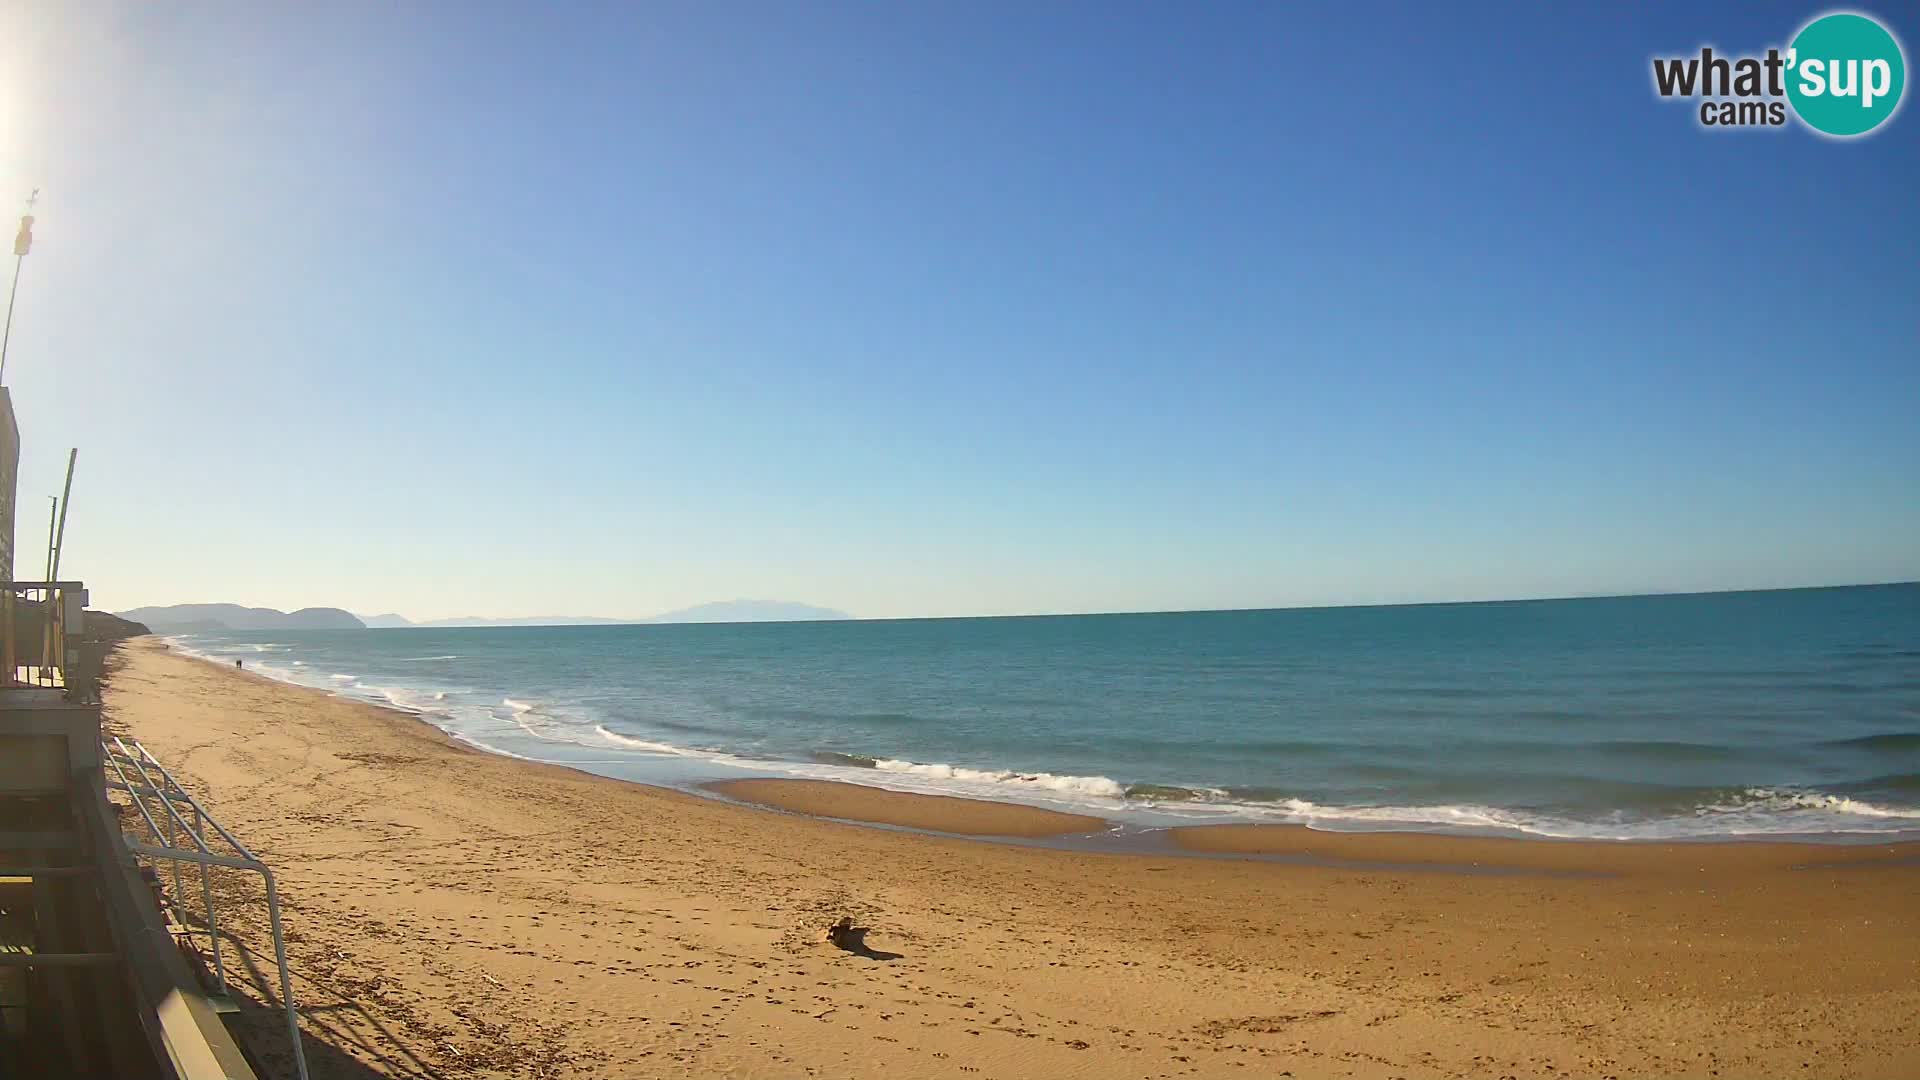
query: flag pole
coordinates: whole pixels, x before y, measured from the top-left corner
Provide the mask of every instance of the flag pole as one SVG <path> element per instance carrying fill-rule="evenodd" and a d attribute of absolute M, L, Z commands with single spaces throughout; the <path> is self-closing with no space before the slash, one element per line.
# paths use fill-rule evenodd
<path fill-rule="evenodd" d="M 20 275 L 25 255 L 29 252 L 32 240 L 31 229 L 35 218 L 29 213 L 22 216 L 20 228 L 15 242 L 16 263 L 9 295 L 4 331 L 0 333 L 0 385 L 4 385 L 4 374 L 14 308 Z M 37 201 L 39 189 L 35 188 L 27 200 L 27 207 L 29 212 Z"/>

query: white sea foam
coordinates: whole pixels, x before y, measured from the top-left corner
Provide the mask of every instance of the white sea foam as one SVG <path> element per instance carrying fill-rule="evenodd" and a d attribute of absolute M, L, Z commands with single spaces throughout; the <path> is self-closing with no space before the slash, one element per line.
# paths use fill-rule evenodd
<path fill-rule="evenodd" d="M 211 661 L 217 659 L 210 654 L 194 647 L 192 643 L 195 639 L 190 636 L 169 636 L 162 639 L 168 647 L 174 651 L 193 658 Z"/>
<path fill-rule="evenodd" d="M 394 706 L 419 715 L 435 711 L 435 707 L 446 700 L 446 691 L 429 691 L 408 687 L 370 687 Z"/>
<path fill-rule="evenodd" d="M 509 711 L 508 719 L 528 736 L 545 741 L 552 741 L 544 725 L 536 716 L 537 706 L 531 703 L 523 702 L 510 698 L 503 698 L 502 703 Z"/>
<path fill-rule="evenodd" d="M 656 742 L 637 738 L 613 731 L 602 725 L 595 725 L 594 731 L 609 743 L 617 747 L 651 754 L 681 756 L 699 756 L 699 752 L 669 744 Z"/>
<path fill-rule="evenodd" d="M 399 658 L 394 662 L 412 662 L 435 661 L 442 661 L 459 659 L 459 655 L 443 655 L 439 656 L 428 656 L 404 658 Z"/>
<path fill-rule="evenodd" d="M 1920 820 L 1920 808 L 1888 807 L 1846 797 L 1813 791 L 1766 788 L 1748 788 L 1742 793 L 1743 798 L 1729 802 L 1702 806 L 1695 810 L 1696 816 L 1759 812 L 1826 811 L 1841 814 L 1880 818 Z"/>
<path fill-rule="evenodd" d="M 1280 822 L 1333 831 L 1353 831 L 1404 828 L 1506 833 L 1565 839 L 1662 840 L 1749 836 L 1881 833 L 1915 827 L 1900 824 L 1904 821 L 1920 821 L 1920 809 L 1891 808 L 1821 792 L 1748 789 L 1740 800 L 1697 806 L 1690 815 L 1591 821 L 1538 812 L 1473 804 L 1326 806 L 1300 799 L 1237 803 L 1205 808 L 1215 813 L 1224 810 L 1237 817 Z"/>
<path fill-rule="evenodd" d="M 472 735 L 456 730 L 449 730 L 448 734 L 457 740 L 484 751 L 519 760 L 526 761 L 539 762 L 543 759 L 517 753 L 488 743 Z"/>
<path fill-rule="evenodd" d="M 308 681 L 304 681 L 299 677 L 303 674 L 290 667 L 284 668 L 262 661 L 253 664 L 247 671 L 281 681 L 301 685 L 313 685 Z"/>
<path fill-rule="evenodd" d="M 1125 786 L 1105 776 L 1081 776 L 1007 770 L 983 770 L 938 763 L 922 763 L 893 759 L 877 759 L 873 768 L 883 772 L 909 774 L 935 780 L 950 780 L 979 785 L 1001 785 L 1037 789 L 1066 794 L 1117 800 L 1125 797 Z"/>
<path fill-rule="evenodd" d="M 1403 806 L 1324 806 L 1305 799 L 1288 799 L 1228 804 L 1228 810 L 1246 812 L 1249 816 L 1326 829 L 1374 829 L 1413 826 L 1442 826 L 1459 830 L 1489 830 L 1512 831 L 1542 835 L 1556 835 L 1552 828 L 1554 819 L 1529 815 L 1521 812 L 1474 804 L 1450 804 Z"/>
<path fill-rule="evenodd" d="M 623 750 L 635 751 L 654 756 L 681 758 L 708 764 L 747 769 L 765 773 L 779 771 L 777 763 L 747 758 L 717 750 L 693 748 L 638 738 L 612 730 L 601 724 L 595 724 L 592 730 L 606 743 Z"/>

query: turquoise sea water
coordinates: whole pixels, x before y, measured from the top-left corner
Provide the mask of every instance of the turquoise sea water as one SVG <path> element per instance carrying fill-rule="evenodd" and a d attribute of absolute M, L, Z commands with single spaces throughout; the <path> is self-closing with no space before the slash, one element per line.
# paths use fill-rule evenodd
<path fill-rule="evenodd" d="M 820 623 L 219 633 L 174 639 L 182 648 L 280 678 L 407 709 L 476 746 L 632 779 L 678 784 L 745 775 L 798 775 L 1090 810 L 1136 826 L 1268 820 L 1335 829 L 1406 828 L 1566 837 L 1659 838 L 1806 834 L 1838 839 L 1920 837 L 1920 584 L 1750 593 L 1340 609 Z"/>

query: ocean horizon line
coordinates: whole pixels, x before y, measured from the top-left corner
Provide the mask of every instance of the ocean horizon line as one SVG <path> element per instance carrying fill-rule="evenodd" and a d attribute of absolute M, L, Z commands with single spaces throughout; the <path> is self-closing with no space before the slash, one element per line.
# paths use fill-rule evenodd
<path fill-rule="evenodd" d="M 1727 596 L 1920 586 L 1920 579 L 1901 580 L 1719 589 L 1691 589 L 1642 592 L 1607 592 L 1442 600 L 1400 601 L 1370 601 L 1243 607 L 1158 608 L 933 615 L 848 616 L 840 618 L 775 619 L 662 622 L 656 616 L 638 617 L 583 615 L 549 617 L 588 620 L 594 622 L 513 623 L 508 620 L 539 616 L 504 616 L 494 625 L 433 625 L 442 620 L 468 617 L 450 616 L 415 621 L 413 625 L 400 627 L 366 627 L 370 630 L 460 630 L 534 628 L 596 628 L 646 626 L 684 626 L 831 623 L 891 623 L 978 620 L 1183 615 L 1483 606 L 1559 602 Z"/>

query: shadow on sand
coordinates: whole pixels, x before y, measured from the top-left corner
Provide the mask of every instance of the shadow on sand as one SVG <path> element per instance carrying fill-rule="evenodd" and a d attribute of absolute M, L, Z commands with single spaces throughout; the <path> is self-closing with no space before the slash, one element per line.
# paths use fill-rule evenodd
<path fill-rule="evenodd" d="M 866 942 L 865 938 L 870 928 L 853 926 L 850 919 L 843 919 L 828 930 L 828 941 L 843 951 L 872 960 L 889 961 L 901 958 L 904 954 L 873 949 Z"/>
<path fill-rule="evenodd" d="M 302 1042 L 311 1080 L 369 1080 L 397 1077 L 407 1080 L 439 1080 L 441 1072 L 409 1051 L 393 1032 L 324 977 L 315 977 L 294 967 L 295 993 L 302 1024 Z M 262 957 L 236 938 L 222 933 L 223 948 L 230 960 L 227 970 L 231 998 L 240 1011 L 226 1015 L 226 1024 L 261 1080 L 296 1080 L 297 1074 L 278 988 L 278 973 L 271 957 Z M 366 1038 L 364 1031 L 376 1033 L 377 1039 Z M 241 962 L 236 965 L 230 959 L 237 953 Z"/>

